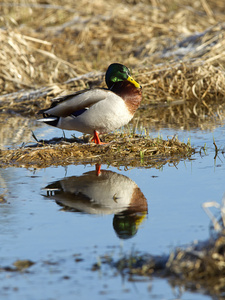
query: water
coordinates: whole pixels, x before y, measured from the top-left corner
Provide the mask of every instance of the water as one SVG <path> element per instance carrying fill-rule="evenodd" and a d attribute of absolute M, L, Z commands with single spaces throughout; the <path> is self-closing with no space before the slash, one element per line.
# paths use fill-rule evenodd
<path fill-rule="evenodd" d="M 123 167 L 119 169 L 102 165 L 102 182 L 95 177 L 95 166 L 87 165 L 56 167 L 38 170 L 18 168 L 0 169 L 1 193 L 5 194 L 7 202 L 0 204 L 0 267 L 12 266 L 17 259 L 28 259 L 36 263 L 24 272 L 0 272 L 0 299 L 134 299 L 138 298 L 143 299 L 212 299 L 204 295 L 172 288 L 167 280 L 146 278 L 133 282 L 121 277 L 115 270 L 104 264 L 103 256 L 108 255 L 116 259 L 135 250 L 158 255 L 167 254 L 176 246 L 187 245 L 196 240 L 208 239 L 210 220 L 202 208 L 203 202 L 214 201 L 220 203 L 225 191 L 224 184 L 225 165 L 222 153 L 215 158 L 213 137 L 221 150 L 225 145 L 225 127 L 221 126 L 212 132 L 194 131 L 175 131 L 167 129 L 160 131 L 164 138 L 177 132 L 179 140 L 191 139 L 191 144 L 199 149 L 206 144 L 206 153 L 201 157 L 198 152 L 189 160 L 182 161 L 177 165 L 167 165 L 160 169 L 131 168 L 126 171 Z M 129 213 L 121 216 L 120 212 L 126 210 L 134 190 L 138 191 L 138 198 L 142 200 L 132 213 L 132 229 L 125 232 L 119 228 Z M 107 194 L 108 189 L 116 201 L 109 210 L 103 200 L 108 201 Z M 92 267 L 96 263 L 102 263 L 101 269 L 93 272 Z M 35 130 L 35 135 L 39 136 L 46 127 Z M 71 193 L 76 194 L 76 201 L 71 201 Z M 96 201 L 87 201 L 87 197 L 91 198 L 91 194 Z M 60 134 L 53 131 L 48 136 Z M 152 132 L 152 136 L 157 136 L 159 132 Z M 61 205 L 66 201 L 67 209 Z M 66 193 L 59 192 L 62 187 Z M 83 195 L 88 189 L 88 195 Z"/>

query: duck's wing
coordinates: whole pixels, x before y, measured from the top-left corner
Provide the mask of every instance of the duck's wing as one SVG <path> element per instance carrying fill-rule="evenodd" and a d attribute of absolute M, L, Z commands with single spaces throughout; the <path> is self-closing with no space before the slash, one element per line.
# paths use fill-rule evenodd
<path fill-rule="evenodd" d="M 66 117 L 77 112 L 77 111 L 81 111 L 90 107 L 96 103 L 100 101 L 105 100 L 112 92 L 109 91 L 104 89 L 95 89 L 91 90 L 87 90 L 80 92 L 73 93 L 68 95 L 59 97 L 54 99 L 54 101 L 51 106 L 51 107 L 45 110 L 41 110 L 39 113 L 43 113 L 60 117 Z"/>

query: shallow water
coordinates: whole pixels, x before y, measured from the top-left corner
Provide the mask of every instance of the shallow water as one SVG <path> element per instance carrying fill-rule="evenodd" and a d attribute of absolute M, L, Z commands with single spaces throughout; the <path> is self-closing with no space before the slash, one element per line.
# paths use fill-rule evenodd
<path fill-rule="evenodd" d="M 133 282 L 118 275 L 116 271 L 105 265 L 103 256 L 108 255 L 116 259 L 122 255 L 137 251 L 160 255 L 167 254 L 177 246 L 186 245 L 196 240 L 203 240 L 209 237 L 210 220 L 202 208 L 203 202 L 214 201 L 221 202 L 225 190 L 224 185 L 225 163 L 221 152 L 215 159 L 214 138 L 218 148 L 223 149 L 225 145 L 225 127 L 220 126 L 212 132 L 194 131 L 180 131 L 167 129 L 152 133 L 152 137 L 160 134 L 165 138 L 176 133 L 181 141 L 191 140 L 191 144 L 199 149 L 206 144 L 206 152 L 201 156 L 198 152 L 189 160 L 182 161 L 177 165 L 167 165 L 160 169 L 131 168 L 126 171 L 123 167 L 119 169 L 101 165 L 102 175 L 98 178 L 95 174 L 95 166 L 87 165 L 48 168 L 40 170 L 17 168 L 0 169 L 1 193 L 5 193 L 6 203 L 0 203 L 1 216 L 0 221 L 0 267 L 12 266 L 17 259 L 28 259 L 36 263 L 24 272 L 0 272 L 0 299 L 7 299 L 85 299 L 150 299 L 211 299 L 208 296 L 172 288 L 166 280 L 143 278 Z M 140 201 L 139 205 L 134 205 L 132 212 L 127 208 L 135 190 Z M 45 132 L 46 127 L 41 127 L 34 132 L 40 138 Z M 44 138 L 60 135 L 60 131 L 51 130 Z M 102 266 L 99 271 L 92 271 L 92 265 L 99 262 Z M 113 205 L 108 205 L 113 198 Z M 66 204 L 66 208 L 61 205 Z"/>

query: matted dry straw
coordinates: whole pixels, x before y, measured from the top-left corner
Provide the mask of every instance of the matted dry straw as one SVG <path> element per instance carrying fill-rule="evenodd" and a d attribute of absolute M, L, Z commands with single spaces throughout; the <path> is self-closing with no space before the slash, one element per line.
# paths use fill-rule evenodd
<path fill-rule="evenodd" d="M 208 63 L 216 66 L 224 65 L 224 23 L 217 23 L 224 21 L 224 5 L 222 0 L 208 1 L 202 0 L 194 3 L 190 1 L 162 1 L 158 2 L 140 1 L 137 5 L 136 1 L 114 1 L 98 0 L 92 1 L 82 0 L 78 3 L 70 0 L 64 1 L 62 6 L 60 1 L 48 1 L 48 5 L 36 0 L 28 3 L 13 0 L 0 3 L 1 19 L 1 38 L 2 44 L 1 51 L 3 67 L 0 71 L 0 77 L 9 81 L 14 81 L 15 87 L 36 86 L 42 84 L 62 83 L 69 79 L 95 70 L 104 71 L 112 61 L 120 61 L 136 69 L 146 66 L 148 72 L 155 69 L 155 64 L 182 60 L 184 64 L 188 64 L 201 57 L 203 64 Z M 161 74 L 163 69 L 161 65 Z"/>
<path fill-rule="evenodd" d="M 202 0 L 193 2 L 189 0 L 181 1 L 141 1 L 137 3 L 133 1 L 115 1 L 97 0 L 93 1 L 83 0 L 78 3 L 68 0 L 61 5 L 60 1 L 50 1 L 46 4 L 35 0 L 30 3 L 17 1 L 5 2 L 0 2 L 0 11 L 2 12 L 0 36 L 1 45 L 0 52 L 0 88 L 1 92 L 0 103 L 1 110 L 10 111 L 14 110 L 25 115 L 32 114 L 49 105 L 49 98 L 74 90 L 78 90 L 90 86 L 100 85 L 104 87 L 103 77 L 104 71 L 111 62 L 118 61 L 131 67 L 135 77 L 142 84 L 144 96 L 140 118 L 144 126 L 154 126 L 158 128 L 168 123 L 182 128 L 199 127 L 203 129 L 210 127 L 210 120 L 214 120 L 213 128 L 224 119 L 225 74 L 224 70 L 225 60 L 224 15 L 224 4 L 222 0 L 210 1 Z M 18 95 L 14 93 L 19 90 Z"/>
<path fill-rule="evenodd" d="M 133 120 L 134 127 L 139 129 L 149 127 L 175 126 L 179 128 L 191 128 L 212 129 L 224 122 L 225 96 L 225 47 L 224 0 L 200 0 L 194 2 L 190 0 L 156 1 L 128 1 L 85 0 L 77 1 L 67 0 L 63 2 L 50 0 L 47 4 L 36 0 L 29 2 L 11 0 L 0 2 L 0 45 L 0 110 L 6 112 L 16 112 L 25 116 L 34 115 L 40 109 L 47 107 L 53 97 L 88 87 L 105 86 L 104 79 L 104 73 L 110 63 L 117 61 L 129 66 L 135 79 L 143 85 L 143 101 Z"/>
<path fill-rule="evenodd" d="M 31 147 L 27 147 L 14 150 L 4 150 L 0 151 L 0 166 L 2 167 L 17 166 L 37 168 L 44 168 L 53 165 L 62 165 L 77 164 L 81 163 L 86 164 L 90 163 L 93 164 L 98 163 L 111 165 L 119 167 L 120 165 L 127 166 L 152 167 L 160 168 L 167 163 L 179 163 L 180 160 L 190 157 L 194 150 L 189 144 L 182 143 L 174 137 L 165 141 L 160 138 L 151 139 L 147 137 L 135 135 L 129 136 L 125 134 L 113 134 L 104 136 L 104 140 L 108 143 L 104 145 L 96 145 L 93 143 L 84 143 L 84 141 L 78 139 L 73 142 L 64 140 L 54 139 L 51 141 L 41 141 L 37 144 Z"/>

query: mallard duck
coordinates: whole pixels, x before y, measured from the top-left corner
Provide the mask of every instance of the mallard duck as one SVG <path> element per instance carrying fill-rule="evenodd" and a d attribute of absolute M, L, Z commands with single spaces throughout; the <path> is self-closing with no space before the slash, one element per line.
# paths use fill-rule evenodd
<path fill-rule="evenodd" d="M 124 65 L 117 63 L 113 63 L 108 68 L 105 75 L 105 79 L 108 89 L 97 88 L 77 92 L 64 96 L 53 99 L 52 107 L 39 111 L 43 114 L 43 118 L 38 120 L 45 123 L 62 129 L 71 130 L 75 130 L 83 133 L 94 134 L 93 141 L 97 144 L 102 144 L 99 137 L 99 134 L 108 133 L 128 123 L 132 118 L 135 112 L 139 106 L 142 98 L 141 86 L 131 76 L 129 69 Z"/>

